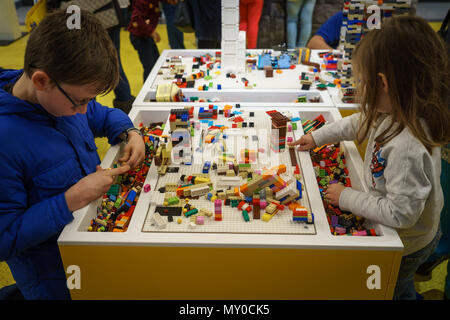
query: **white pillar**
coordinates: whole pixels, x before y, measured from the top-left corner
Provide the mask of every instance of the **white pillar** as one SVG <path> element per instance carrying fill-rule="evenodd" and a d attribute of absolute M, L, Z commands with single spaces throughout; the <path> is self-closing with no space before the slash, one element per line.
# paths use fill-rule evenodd
<path fill-rule="evenodd" d="M 17 14 L 14 2 L 14 0 L 0 0 L 0 40 L 15 40 L 21 37 L 21 33 Z"/>

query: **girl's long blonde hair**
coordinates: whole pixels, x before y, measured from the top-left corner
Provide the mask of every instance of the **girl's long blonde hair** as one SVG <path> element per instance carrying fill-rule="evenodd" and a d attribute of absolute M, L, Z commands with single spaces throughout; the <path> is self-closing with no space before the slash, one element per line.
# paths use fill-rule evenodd
<path fill-rule="evenodd" d="M 367 137 L 368 131 L 377 124 L 382 115 L 376 108 L 377 93 L 380 87 L 381 83 L 377 74 L 382 73 L 386 76 L 389 90 L 389 96 L 392 106 L 391 116 L 397 125 L 389 128 L 382 132 L 376 139 L 379 143 L 384 144 L 396 136 L 406 127 L 426 148 L 431 153 L 432 147 L 447 144 L 450 140 L 449 81 L 449 59 L 447 45 L 432 29 L 424 19 L 414 16 L 404 15 L 385 19 L 380 29 L 374 29 L 367 33 L 357 46 L 353 56 L 353 62 L 357 83 L 357 92 L 358 100 L 361 104 L 362 122 L 356 139 L 361 142 Z M 426 121 L 429 131 L 429 136 L 420 122 L 421 118 Z"/>

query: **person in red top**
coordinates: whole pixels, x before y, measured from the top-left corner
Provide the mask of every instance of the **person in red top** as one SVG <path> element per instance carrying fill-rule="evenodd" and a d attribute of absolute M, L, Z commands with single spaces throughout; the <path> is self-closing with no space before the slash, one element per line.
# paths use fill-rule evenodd
<path fill-rule="evenodd" d="M 263 0 L 240 0 L 239 11 L 240 9 L 240 23 L 239 30 L 246 31 L 247 43 L 247 49 L 255 49 L 257 45 L 258 31 L 258 27 L 263 7 Z"/>
<path fill-rule="evenodd" d="M 138 53 L 139 57 L 144 69 L 143 80 L 145 82 L 153 67 L 159 57 L 159 52 L 156 43 L 160 41 L 160 37 L 156 30 L 161 11 L 159 7 L 159 0 L 132 0 L 132 13 L 128 29 L 130 33 L 130 40 L 133 46 Z M 178 2 L 178 0 L 166 0 L 169 4 L 174 4 Z"/>

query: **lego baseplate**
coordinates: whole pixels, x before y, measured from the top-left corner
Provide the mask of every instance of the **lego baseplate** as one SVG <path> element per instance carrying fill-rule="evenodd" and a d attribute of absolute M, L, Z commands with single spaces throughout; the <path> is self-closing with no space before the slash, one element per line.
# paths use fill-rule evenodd
<path fill-rule="evenodd" d="M 209 59 L 204 65 L 198 66 L 198 62 L 192 60 L 199 57 L 185 56 L 175 56 L 172 54 L 167 54 L 165 63 L 163 62 L 150 88 L 156 90 L 158 85 L 176 82 L 175 73 L 184 74 L 187 80 L 195 80 L 191 88 L 196 90 L 204 86 L 208 87 L 207 90 L 236 89 L 301 89 L 303 86 L 299 78 L 302 72 L 308 73 L 312 83 L 306 90 L 313 90 L 317 87 L 314 82 L 314 74 L 310 72 L 310 66 L 298 64 L 293 69 L 287 68 L 288 69 L 273 70 L 273 75 L 266 78 L 264 70 L 259 70 L 256 65 L 251 66 L 247 65 L 246 72 L 233 74 L 221 69 L 219 57 L 217 59 L 212 51 Z M 253 56 L 247 57 L 247 61 L 258 60 L 258 55 L 253 53 Z M 211 70 L 207 70 L 206 64 L 212 64 Z M 205 53 L 202 57 L 206 57 Z"/>
<path fill-rule="evenodd" d="M 142 230 L 143 232 L 220 233 L 296 234 L 307 235 L 316 235 L 315 225 L 304 222 L 293 221 L 292 211 L 286 205 L 284 209 L 277 212 L 269 222 L 262 220 L 265 210 L 261 209 L 260 219 L 253 219 L 253 211 L 249 213 L 249 221 L 245 221 L 242 211 L 229 205 L 222 204 L 222 221 L 215 221 L 214 214 L 214 202 L 209 200 L 204 195 L 197 199 L 188 197 L 188 203 L 197 208 L 199 212 L 203 209 L 211 212 L 212 216 L 205 215 L 203 224 L 197 224 L 195 216 L 187 217 L 180 211 L 185 204 L 185 200 L 180 198 L 179 203 L 171 207 L 180 207 L 168 211 L 177 211 L 171 219 L 166 215 L 155 214 L 155 208 L 158 212 L 164 205 L 164 201 L 177 195 L 173 190 L 157 191 L 169 184 L 180 185 L 180 179 L 182 175 L 188 176 L 202 173 L 205 160 L 210 160 L 212 164 L 220 153 L 217 149 L 217 145 L 205 143 L 205 130 L 212 125 L 211 119 L 197 127 L 192 140 L 193 160 L 191 165 L 177 165 L 171 164 L 169 168 L 178 167 L 178 172 L 174 173 L 168 172 L 164 175 L 159 176 L 156 186 L 151 192 L 150 206 Z M 270 148 L 272 119 L 264 112 L 257 112 L 251 118 L 246 110 L 240 116 L 248 123 L 253 122 L 253 127 L 229 129 L 223 131 L 227 136 L 227 154 L 235 154 L 238 159 L 239 150 L 246 148 L 258 150 L 258 163 L 252 163 L 251 168 L 255 170 L 273 167 L 282 164 L 286 165 L 286 172 L 279 175 L 285 182 L 293 178 L 296 167 L 292 165 L 292 157 L 288 147 L 280 152 L 275 152 Z M 300 175 L 296 175 L 303 186 L 302 197 L 297 202 L 311 212 L 308 196 L 304 186 L 301 165 L 295 152 L 295 161 L 299 163 Z M 211 168 L 209 174 L 213 190 L 224 189 L 220 185 L 224 177 Z M 225 125 L 231 127 L 229 119 L 219 115 L 218 119 L 213 121 L 214 125 Z M 286 138 L 294 137 L 294 131 L 298 138 L 302 131 L 300 124 L 295 130 L 286 133 Z M 163 227 L 154 222 L 156 218 L 161 220 Z M 244 184 L 248 180 L 242 180 L 238 185 Z"/>

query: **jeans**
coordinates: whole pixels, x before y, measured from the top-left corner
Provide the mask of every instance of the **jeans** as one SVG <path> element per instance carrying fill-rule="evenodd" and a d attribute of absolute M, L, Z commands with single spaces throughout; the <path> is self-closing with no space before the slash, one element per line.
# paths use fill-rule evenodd
<path fill-rule="evenodd" d="M 152 37 L 145 38 L 143 37 L 138 37 L 130 33 L 130 40 L 133 46 L 137 51 L 144 70 L 143 79 L 144 83 L 158 59 L 159 57 L 159 52 L 157 47 Z"/>
<path fill-rule="evenodd" d="M 119 82 L 117 86 L 114 90 L 115 96 L 118 101 L 128 101 L 132 99 L 130 87 L 129 82 L 125 74 L 121 63 L 120 54 L 120 27 L 115 27 L 108 29 L 109 35 L 117 51 L 118 56 L 119 68 L 119 73 L 120 77 Z"/>
<path fill-rule="evenodd" d="M 414 275 L 420 265 L 426 261 L 436 248 L 441 236 L 441 229 L 439 225 L 438 231 L 436 235 L 430 243 L 420 250 L 406 256 L 403 256 L 401 262 L 393 299 L 396 300 L 416 300 L 416 292 L 414 284 Z"/>
<path fill-rule="evenodd" d="M 221 43 L 220 41 L 212 40 L 199 40 L 198 38 L 197 43 L 198 50 L 199 49 L 220 49 L 221 47 Z"/>
<path fill-rule="evenodd" d="M 288 0 L 286 8 L 287 14 L 286 24 L 287 44 L 287 49 L 293 49 L 296 47 L 305 47 L 309 38 L 311 34 L 312 26 L 312 18 L 316 0 Z M 298 21 L 300 17 L 300 32 L 299 37 L 297 32 L 298 30 Z"/>
<path fill-rule="evenodd" d="M 166 26 L 168 37 L 169 42 L 171 49 L 185 49 L 184 42 L 184 37 L 183 32 L 177 29 L 173 22 L 175 13 L 175 5 L 172 5 L 165 2 L 161 2 L 165 17 L 166 22 Z"/>
<path fill-rule="evenodd" d="M 450 163 L 443 159 L 441 161 L 441 183 L 442 189 L 444 193 L 444 205 L 443 209 L 441 213 L 440 222 L 442 232 L 442 236 L 436 249 L 432 255 L 428 258 L 427 262 L 434 262 L 442 258 L 450 259 Z M 447 272 L 444 289 L 444 295 L 448 298 L 450 298 L 450 261 L 447 265 Z"/>

